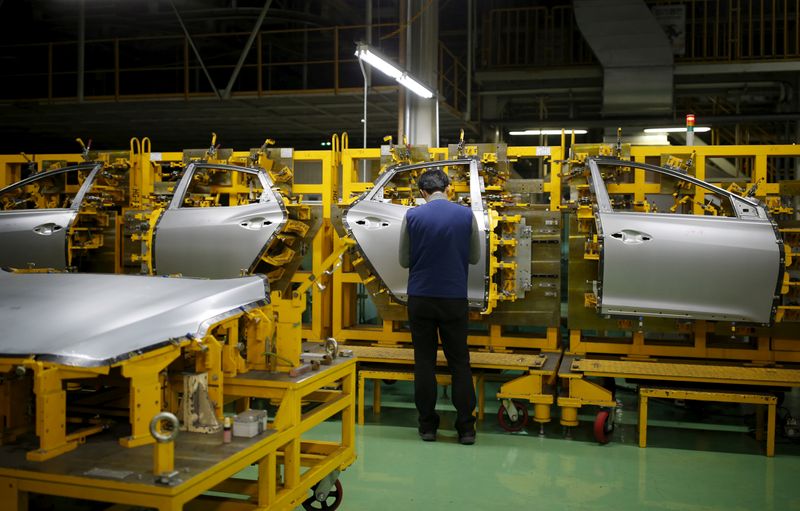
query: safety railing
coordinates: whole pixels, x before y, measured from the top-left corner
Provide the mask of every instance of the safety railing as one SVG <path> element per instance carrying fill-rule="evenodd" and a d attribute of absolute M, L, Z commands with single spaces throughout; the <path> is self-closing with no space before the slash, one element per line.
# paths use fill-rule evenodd
<path fill-rule="evenodd" d="M 676 56 L 677 60 L 702 61 L 727 61 L 761 59 L 787 59 L 800 57 L 800 4 L 794 0 L 682 0 L 684 1 L 653 1 L 653 5 L 669 5 L 684 6 L 686 23 L 685 54 Z"/>
<path fill-rule="evenodd" d="M 83 96 L 84 100 L 103 100 L 212 97 L 227 86 L 249 34 L 237 33 L 195 35 L 191 38 L 202 60 L 198 60 L 188 39 L 182 35 L 88 40 L 85 44 L 85 75 Z M 274 94 L 329 91 L 360 91 L 364 81 L 354 54 L 354 42 L 365 38 L 367 25 L 261 31 L 257 36 L 232 87 L 232 96 L 256 97 Z M 0 99 L 73 100 L 78 97 L 77 41 L 0 46 L 0 57 L 4 62 L 4 80 L 0 81 Z M 466 69 L 461 60 L 440 43 L 438 52 L 440 74 L 437 83 L 441 100 L 457 111 L 463 111 L 466 105 Z M 397 61 L 399 41 L 395 24 L 373 24 L 371 28 L 382 52 Z M 372 73 L 372 86 L 397 85 L 394 81 L 378 73 Z"/>
<path fill-rule="evenodd" d="M 743 61 L 761 59 L 800 59 L 800 4 L 795 0 L 651 0 L 647 3 L 657 14 L 657 19 L 663 14 L 670 19 L 661 19 L 672 42 L 677 62 L 694 62 Z M 484 18 L 482 52 L 482 67 L 532 67 L 578 65 L 597 62 L 576 23 L 571 5 L 558 6 L 491 9 Z"/>
<path fill-rule="evenodd" d="M 439 95 L 443 102 L 459 112 L 465 112 L 467 105 L 467 70 L 459 58 L 448 49 L 444 44 L 440 42 L 438 55 L 439 63 L 438 89 Z"/>
<path fill-rule="evenodd" d="M 141 99 L 151 97 L 174 97 L 178 98 L 213 97 L 217 90 L 225 90 L 250 33 L 236 33 L 192 35 L 192 39 L 208 72 L 207 77 L 188 40 L 183 35 L 86 40 L 84 48 L 85 58 L 83 99 L 88 100 Z M 232 88 L 232 96 L 257 96 L 303 91 L 328 91 L 355 90 L 363 87 L 363 80 L 354 53 L 354 42 L 365 38 L 367 25 L 309 28 L 260 31 L 248 54 Z M 0 58 L 4 63 L 4 78 L 0 83 L 0 99 L 73 100 L 78 97 L 78 43 L 74 41 L 0 46 Z M 399 36 L 380 37 L 382 33 L 393 33 L 397 24 L 373 24 L 372 31 L 379 36 L 381 52 L 394 59 L 398 52 Z M 396 85 L 393 81 L 375 75 L 372 85 Z"/>
<path fill-rule="evenodd" d="M 550 66 L 560 66 L 572 64 L 587 64 L 595 61 L 594 56 L 575 23 L 571 5 L 550 7 L 535 7 L 492 9 L 484 19 L 483 31 L 482 62 L 483 67 Z"/>

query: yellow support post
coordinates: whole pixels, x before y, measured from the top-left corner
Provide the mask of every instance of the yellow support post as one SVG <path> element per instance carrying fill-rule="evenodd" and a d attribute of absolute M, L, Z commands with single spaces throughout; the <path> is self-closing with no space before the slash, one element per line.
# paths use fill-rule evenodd
<path fill-rule="evenodd" d="M 15 478 L 0 477 L 0 500 L 3 504 L 3 509 L 10 511 L 28 511 L 28 493 L 20 490 L 19 491 L 18 482 Z"/>
<path fill-rule="evenodd" d="M 59 366 L 49 366 L 36 362 L 27 362 L 26 365 L 34 370 L 34 392 L 36 396 L 36 432 L 39 439 L 39 449 L 28 452 L 26 456 L 29 461 L 44 461 L 74 449 L 89 435 L 97 432 L 97 428 L 92 428 L 67 435 L 66 430 L 66 394 L 63 384 L 64 380 L 95 377 L 101 374 L 107 374 L 108 368 L 88 368 L 84 370 L 75 368 L 63 368 Z"/>
<path fill-rule="evenodd" d="M 32 461 L 43 461 L 75 449 L 78 443 L 68 443 L 66 439 L 66 393 L 63 389 L 62 382 L 58 368 L 52 367 L 47 369 L 41 368 L 37 371 L 34 377 L 34 392 L 36 396 L 36 432 L 39 438 L 40 447 L 37 451 L 29 452 L 27 458 Z"/>
<path fill-rule="evenodd" d="M 152 443 L 154 440 L 149 431 L 149 421 L 162 410 L 162 389 L 161 372 L 174 360 L 181 354 L 181 348 L 177 346 L 172 346 L 153 351 L 142 357 L 131 362 L 123 363 L 121 367 L 122 376 L 130 379 L 130 394 L 129 403 L 131 430 L 131 435 L 120 439 L 120 445 L 130 448 Z"/>

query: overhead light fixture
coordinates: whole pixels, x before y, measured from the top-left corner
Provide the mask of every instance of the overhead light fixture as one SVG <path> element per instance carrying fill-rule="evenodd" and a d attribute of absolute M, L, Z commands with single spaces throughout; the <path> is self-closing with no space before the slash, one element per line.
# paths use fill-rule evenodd
<path fill-rule="evenodd" d="M 406 73 L 405 73 L 397 79 L 399 83 L 419 96 L 423 98 L 428 99 L 433 97 L 433 92 L 411 77 Z"/>
<path fill-rule="evenodd" d="M 403 72 L 382 56 L 365 45 L 359 45 L 355 53 L 355 56 L 392 78 L 398 80 L 403 74 Z"/>
<path fill-rule="evenodd" d="M 558 135 L 562 134 L 562 129 L 529 129 L 525 130 L 511 131 L 508 133 L 511 135 Z M 564 129 L 563 132 L 565 134 L 587 134 L 587 130 L 583 129 Z"/>
<path fill-rule="evenodd" d="M 378 52 L 363 43 L 359 43 L 354 55 L 358 58 L 392 78 L 412 92 L 423 98 L 428 99 L 434 97 L 434 92 L 412 77 L 406 72 L 387 59 Z"/>
<path fill-rule="evenodd" d="M 646 133 L 651 134 L 674 133 L 683 133 L 687 132 L 687 127 L 664 127 L 662 128 L 647 128 L 643 130 Z M 693 127 L 693 132 L 697 133 L 701 133 L 710 131 L 712 129 L 709 127 Z"/>

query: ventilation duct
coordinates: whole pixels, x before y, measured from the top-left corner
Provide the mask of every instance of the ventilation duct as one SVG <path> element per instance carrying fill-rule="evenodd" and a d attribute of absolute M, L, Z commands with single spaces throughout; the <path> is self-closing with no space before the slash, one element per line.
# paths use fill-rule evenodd
<path fill-rule="evenodd" d="M 603 102 L 603 116 L 671 115 L 673 107 L 673 60 L 671 43 L 661 27 L 643 0 L 574 0 L 574 12 L 578 26 L 604 69 Z"/>

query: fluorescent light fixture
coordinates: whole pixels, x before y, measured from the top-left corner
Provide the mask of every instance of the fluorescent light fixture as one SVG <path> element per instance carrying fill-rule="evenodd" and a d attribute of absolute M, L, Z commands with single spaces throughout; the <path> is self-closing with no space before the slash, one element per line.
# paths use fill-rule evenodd
<path fill-rule="evenodd" d="M 642 131 L 649 134 L 672 133 L 683 133 L 687 132 L 687 127 L 665 127 L 663 128 L 647 128 Z M 694 127 L 693 131 L 696 133 L 701 133 L 710 131 L 711 127 Z"/>
<path fill-rule="evenodd" d="M 422 98 L 428 99 L 433 97 L 433 92 L 412 78 L 406 73 L 405 73 L 397 79 L 399 83 Z"/>
<path fill-rule="evenodd" d="M 367 44 L 359 43 L 355 52 L 355 56 L 392 78 L 406 88 L 423 98 L 428 99 L 434 97 L 434 92 L 432 91 L 388 60 L 379 53 L 372 49 Z"/>
<path fill-rule="evenodd" d="M 527 129 L 529 130 L 513 131 L 508 132 L 511 135 L 561 135 L 562 129 Z M 563 132 L 566 134 L 572 134 L 572 133 L 580 135 L 588 133 L 586 129 L 564 129 Z"/>
<path fill-rule="evenodd" d="M 383 57 L 366 46 L 359 46 L 355 52 L 355 56 L 382 72 L 393 79 L 399 80 L 403 74 L 403 72 Z"/>

